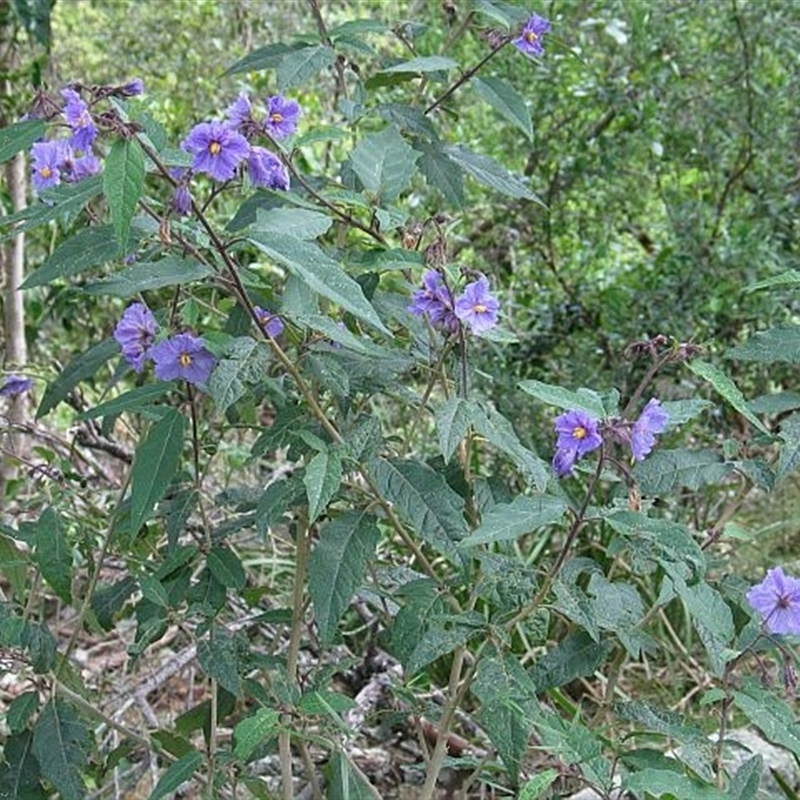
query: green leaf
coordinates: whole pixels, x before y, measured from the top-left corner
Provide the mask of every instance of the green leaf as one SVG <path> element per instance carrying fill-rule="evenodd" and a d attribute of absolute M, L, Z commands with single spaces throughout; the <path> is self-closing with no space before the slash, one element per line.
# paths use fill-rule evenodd
<path fill-rule="evenodd" d="M 399 63 L 387 68 L 380 70 L 380 74 L 407 73 L 426 73 L 451 70 L 460 66 L 455 60 L 441 56 L 423 56 Z"/>
<path fill-rule="evenodd" d="M 338 632 L 338 623 L 363 581 L 367 565 L 377 546 L 380 537 L 375 518 L 362 512 L 350 511 L 335 519 L 323 527 L 310 557 L 309 570 L 309 589 L 320 639 L 324 646 L 332 644 Z"/>
<path fill-rule="evenodd" d="M 793 414 L 781 421 L 780 436 L 782 443 L 776 475 L 776 481 L 781 481 L 794 472 L 800 465 L 800 414 Z"/>
<path fill-rule="evenodd" d="M 42 773 L 53 785 L 64 800 L 83 800 L 87 790 L 81 774 L 87 762 L 86 748 L 90 739 L 89 733 L 72 709 L 61 701 L 55 700 L 48 703 L 34 726 L 32 751 L 40 764 Z"/>
<path fill-rule="evenodd" d="M 253 71 L 254 72 L 277 67 L 287 54 L 307 49 L 305 45 L 301 44 L 288 45 L 283 43 L 275 43 L 256 49 L 245 56 L 228 69 L 227 74 L 234 74 Z"/>
<path fill-rule="evenodd" d="M 276 481 L 266 488 L 259 499 L 256 511 L 256 529 L 260 536 L 265 536 L 268 528 L 279 523 L 284 515 L 292 505 L 299 503 L 306 496 L 300 481 L 296 476 L 292 478 Z"/>
<path fill-rule="evenodd" d="M 120 247 L 124 251 L 127 247 L 131 223 L 144 189 L 145 167 L 144 151 L 136 138 L 119 138 L 113 144 L 105 160 L 103 175 L 103 185 L 113 225 Z"/>
<path fill-rule="evenodd" d="M 123 607 L 137 587 L 137 583 L 133 577 L 129 575 L 112 584 L 99 587 L 92 596 L 91 607 L 98 622 L 105 631 L 110 631 L 114 626 L 114 617 Z"/>
<path fill-rule="evenodd" d="M 350 162 L 354 171 L 365 188 L 380 203 L 391 202 L 397 199 L 410 182 L 416 170 L 416 162 L 421 155 L 409 146 L 393 126 L 389 126 L 379 133 L 370 135 L 359 144 L 350 155 Z"/>
<path fill-rule="evenodd" d="M 488 156 L 472 152 L 462 145 L 445 146 L 444 151 L 449 158 L 465 172 L 482 184 L 509 197 L 530 200 L 542 204 L 539 199 L 520 178 L 507 171 L 499 162 Z"/>
<path fill-rule="evenodd" d="M 636 464 L 633 475 L 644 495 L 667 496 L 679 488 L 697 489 L 710 484 L 718 484 L 733 472 L 733 465 L 724 462 L 719 454 L 711 450 L 692 451 L 683 449 L 675 450 L 658 449 L 644 461 Z"/>
<path fill-rule="evenodd" d="M 42 576 L 61 599 L 69 605 L 72 601 L 71 589 L 72 579 L 72 554 L 62 520 L 54 508 L 49 507 L 43 511 L 36 524 L 36 546 L 34 558 L 40 569 Z"/>
<path fill-rule="evenodd" d="M 169 255 L 157 261 L 137 263 L 132 266 L 99 281 L 92 282 L 82 289 L 83 293 L 93 295 L 108 295 L 126 298 L 151 290 L 201 281 L 215 274 L 213 268 L 194 259 Z"/>
<path fill-rule="evenodd" d="M 746 292 L 751 292 L 765 288 L 771 288 L 775 286 L 796 286 L 800 285 L 800 271 L 791 269 L 780 274 L 749 284 L 745 289 Z"/>
<path fill-rule="evenodd" d="M 426 666 L 441 657 L 451 653 L 482 631 L 479 626 L 483 621 L 478 614 L 472 613 L 465 613 L 457 615 L 443 615 L 435 617 L 430 621 L 426 629 L 419 638 L 415 646 L 404 662 L 405 669 L 409 675 L 416 674 Z"/>
<path fill-rule="evenodd" d="M 723 653 L 730 644 L 735 634 L 735 629 L 732 612 L 720 593 L 708 584 L 703 582 L 688 587 L 682 580 L 676 580 L 674 585 L 692 617 L 696 629 L 708 653 L 712 669 L 717 676 L 722 676 L 725 666 Z"/>
<path fill-rule="evenodd" d="M 722 395 L 732 406 L 759 430 L 764 433 L 769 434 L 768 430 L 749 408 L 745 399 L 741 392 L 731 379 L 717 367 L 707 362 L 696 360 L 686 362 L 689 369 L 697 375 L 710 383 L 718 393 Z"/>
<path fill-rule="evenodd" d="M 540 382 L 536 380 L 523 380 L 518 385 L 522 390 L 549 405 L 568 410 L 576 409 L 585 411 L 596 418 L 601 419 L 607 415 L 601 396 L 592 390 L 581 388 L 576 392 L 557 386 Z"/>
<path fill-rule="evenodd" d="M 337 749 L 332 755 L 326 766 L 327 786 L 327 800 L 381 800 L 381 794 L 371 785 L 366 777 L 357 766 L 350 761 L 345 753 Z"/>
<path fill-rule="evenodd" d="M 576 679 L 592 675 L 600 668 L 615 645 L 612 641 L 597 642 L 583 630 L 569 634 L 537 660 L 530 672 L 530 677 L 539 692 L 566 685 Z"/>
<path fill-rule="evenodd" d="M 148 519 L 158 501 L 163 498 L 179 465 L 184 442 L 185 418 L 177 409 L 169 408 L 158 422 L 152 426 L 147 437 L 137 448 L 132 471 L 131 510 L 130 531 L 131 537 L 135 537 L 142 524 Z"/>
<path fill-rule="evenodd" d="M 729 790 L 729 796 L 738 800 L 754 800 L 758 798 L 764 766 L 764 758 L 760 755 L 754 755 L 740 766 L 730 783 Z"/>
<path fill-rule="evenodd" d="M 225 357 L 218 363 L 208 383 L 208 390 L 221 414 L 247 393 L 246 384 L 255 384 L 261 382 L 267 373 L 271 360 L 269 346 L 263 341 L 247 336 L 235 338 L 227 348 Z"/>
<path fill-rule="evenodd" d="M 320 516 L 336 493 L 342 480 L 343 469 L 340 454 L 334 449 L 328 449 L 316 454 L 307 465 L 303 479 L 307 494 L 309 510 L 309 523 L 313 523 Z"/>
<path fill-rule="evenodd" d="M 523 98 L 510 83 L 500 78 L 487 77 L 485 78 L 474 78 L 471 83 L 476 92 L 500 114 L 525 133 L 529 140 L 533 140 L 533 129 L 530 112 Z"/>
<path fill-rule="evenodd" d="M 143 574 L 139 578 L 138 583 L 142 593 L 143 597 L 158 607 L 166 609 L 170 607 L 169 597 L 166 590 L 161 582 L 157 578 L 152 575 Z"/>
<path fill-rule="evenodd" d="M 493 542 L 499 542 L 517 538 L 525 534 L 531 533 L 538 528 L 558 522 L 568 509 L 568 504 L 563 498 L 542 494 L 531 496 L 517 496 L 511 504 L 497 504 L 485 515 L 479 527 L 460 543 L 464 547 Z"/>
<path fill-rule="evenodd" d="M 796 758 L 800 758 L 800 728 L 794 709 L 776 694 L 774 690 L 763 689 L 751 680 L 747 680 L 741 691 L 733 691 L 734 703 L 763 734 L 772 743 L 788 749 Z"/>
<path fill-rule="evenodd" d="M 206 674 L 217 681 L 219 685 L 235 696 L 239 696 L 241 691 L 241 680 L 239 674 L 239 659 L 234 635 L 230 634 L 226 629 L 215 626 L 209 638 L 202 639 L 197 645 L 197 654 L 198 662 Z"/>
<path fill-rule="evenodd" d="M 769 364 L 781 362 L 796 363 L 800 360 L 800 326 L 784 326 L 756 333 L 741 345 L 733 348 L 726 353 L 726 357 L 734 360 Z"/>
<path fill-rule="evenodd" d="M 75 213 L 84 207 L 88 202 L 102 191 L 102 176 L 94 176 L 75 183 L 61 184 L 46 192 L 47 202 L 38 202 L 14 214 L 0 218 L 0 230 L 7 229 L 8 232 L 0 236 L 0 241 L 10 238 L 20 233 L 47 223 L 65 215 Z"/>
<path fill-rule="evenodd" d="M 668 797 L 674 800 L 730 800 L 729 794 L 672 770 L 646 768 L 628 775 L 623 779 L 622 788 L 632 792 L 650 795 L 657 798 Z"/>
<path fill-rule="evenodd" d="M 539 773 L 533 778 L 520 787 L 517 800 L 539 800 L 559 776 L 559 772 L 553 769 L 545 769 Z"/>
<path fill-rule="evenodd" d="M 415 461 L 391 460 L 380 458 L 369 463 L 369 472 L 383 498 L 393 504 L 402 517 L 410 524 L 413 530 L 440 553 L 455 562 L 461 561 L 456 546 L 468 533 L 463 515 L 464 499 L 450 488 L 443 476 L 424 464 Z"/>
<path fill-rule="evenodd" d="M 108 225 L 86 227 L 59 245 L 49 258 L 23 282 L 20 288 L 24 290 L 52 283 L 56 280 L 71 277 L 91 268 L 105 264 L 120 257 L 122 251 L 113 227 Z"/>
<path fill-rule="evenodd" d="M 458 208 L 464 207 L 465 200 L 463 172 L 444 152 L 440 146 L 418 142 L 415 148 L 421 151 L 420 168 L 429 186 L 440 191 L 446 200 Z"/>
<path fill-rule="evenodd" d="M 272 209 L 256 209 L 256 222 L 252 226 L 253 230 L 283 233 L 304 240 L 312 240 L 327 233 L 334 220 L 326 214 L 305 209 L 274 208 Z"/>
<path fill-rule="evenodd" d="M 453 397 L 435 410 L 435 417 L 440 449 L 446 462 L 448 462 L 457 448 L 464 438 L 470 426 L 472 417 L 472 408 L 466 400 L 458 397 Z"/>
<path fill-rule="evenodd" d="M 28 566 L 29 560 L 27 554 L 18 548 L 13 539 L 0 532 L 0 571 L 8 580 L 18 604 L 24 602 Z"/>
<path fill-rule="evenodd" d="M 276 735 L 280 727 L 280 716 L 276 710 L 264 708 L 259 708 L 255 714 L 242 720 L 234 728 L 234 747 L 233 752 L 235 757 L 243 761 L 248 761 L 255 751 L 263 742 Z"/>
<path fill-rule="evenodd" d="M 288 52 L 281 58 L 278 64 L 276 77 L 279 90 L 283 93 L 294 87 L 300 86 L 325 68 L 332 67 L 335 59 L 335 53 L 331 47 L 324 45 L 316 45 Z"/>
<path fill-rule="evenodd" d="M 87 420 L 106 416 L 115 417 L 126 411 L 131 411 L 150 406 L 153 402 L 174 389 L 174 384 L 170 382 L 154 382 L 128 391 L 87 411 L 83 412 L 77 416 L 77 420 Z"/>
<path fill-rule="evenodd" d="M 247 582 L 247 577 L 240 558 L 227 546 L 215 546 L 209 552 L 207 558 L 207 564 L 213 576 L 224 586 L 239 591 L 244 588 Z"/>
<path fill-rule="evenodd" d="M 39 692 L 34 690 L 25 692 L 15 698 L 9 705 L 6 720 L 11 733 L 19 733 L 25 729 L 29 720 L 39 706 Z"/>
<path fill-rule="evenodd" d="M 204 758 L 198 751 L 192 750 L 169 767 L 164 773 L 150 796 L 149 800 L 160 800 L 165 797 L 174 795 L 178 788 L 191 779 L 202 763 Z"/>
<path fill-rule="evenodd" d="M 48 385 L 36 414 L 37 419 L 41 418 L 67 397 L 72 390 L 83 380 L 94 376 L 98 369 L 119 350 L 119 344 L 112 338 L 106 340 L 74 358 L 54 381 Z"/>
<path fill-rule="evenodd" d="M 42 120 L 31 119 L 14 123 L 0 128 L 0 163 L 7 161 L 21 151 L 26 151 L 36 142 L 44 137 L 46 130 L 46 124 Z"/>
<path fill-rule="evenodd" d="M 284 234 L 268 232 L 253 232 L 248 239 L 272 259 L 285 267 L 304 282 L 315 292 L 333 302 L 383 333 L 390 336 L 389 332 L 380 319 L 371 304 L 367 301 L 359 284 L 345 273 L 337 262 L 331 259 L 316 245 Z"/>
<path fill-rule="evenodd" d="M 48 800 L 49 795 L 45 792 L 40 781 L 42 777 L 40 765 L 32 750 L 33 734 L 29 731 L 23 731 L 6 738 L 4 743 L 3 760 L 0 764 L 0 798 L 11 800 Z"/>

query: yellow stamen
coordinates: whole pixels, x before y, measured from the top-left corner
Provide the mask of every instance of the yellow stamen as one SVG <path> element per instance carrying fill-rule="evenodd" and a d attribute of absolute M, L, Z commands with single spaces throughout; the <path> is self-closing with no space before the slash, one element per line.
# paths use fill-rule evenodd
<path fill-rule="evenodd" d="M 285 120 L 283 116 L 280 112 L 273 112 L 270 116 L 270 120 L 275 123 L 279 123 Z"/>
<path fill-rule="evenodd" d="M 221 144 L 216 141 L 212 141 L 209 147 L 209 151 L 213 156 L 217 156 L 221 152 L 222 148 Z"/>
<path fill-rule="evenodd" d="M 40 170 L 40 173 L 41 177 L 46 179 L 52 176 L 52 169 L 46 166 Z"/>
<path fill-rule="evenodd" d="M 535 44 L 538 40 L 538 35 L 532 31 L 528 31 L 525 35 L 525 40 L 530 44 Z"/>
<path fill-rule="evenodd" d="M 576 439 L 581 440 L 587 436 L 587 431 L 585 427 L 581 426 L 577 426 L 573 431 L 573 437 Z"/>
<path fill-rule="evenodd" d="M 181 353 L 179 360 L 182 367 L 187 368 L 191 365 L 193 361 L 191 354 L 187 353 Z"/>
<path fill-rule="evenodd" d="M 486 305 L 479 303 L 474 306 L 474 311 L 477 313 L 484 313 L 488 310 Z"/>

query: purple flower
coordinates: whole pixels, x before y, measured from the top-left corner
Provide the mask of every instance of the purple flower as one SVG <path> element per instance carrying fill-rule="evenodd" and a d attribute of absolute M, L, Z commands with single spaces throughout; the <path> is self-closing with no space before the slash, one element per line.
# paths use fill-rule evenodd
<path fill-rule="evenodd" d="M 558 435 L 556 452 L 553 461 L 553 467 L 559 477 L 564 477 L 570 474 L 576 462 L 585 455 L 601 446 L 602 440 L 599 421 L 582 410 L 570 410 L 558 416 L 555 421 L 555 429 Z"/>
<path fill-rule="evenodd" d="M 98 134 L 98 130 L 93 121 L 88 105 L 75 90 L 67 88 L 60 93 L 68 101 L 63 112 L 65 118 L 73 133 L 70 143 L 76 150 L 89 151 Z"/>
<path fill-rule="evenodd" d="M 188 187 L 184 185 L 178 185 L 174 191 L 172 201 L 172 207 L 176 214 L 180 216 L 187 216 L 191 214 L 193 199 L 191 193 Z"/>
<path fill-rule="evenodd" d="M 514 45 L 524 54 L 531 57 L 540 56 L 544 54 L 543 36 L 551 30 L 551 25 L 548 20 L 534 13 L 529 19 L 518 38 L 513 41 Z"/>
<path fill-rule="evenodd" d="M 184 333 L 167 339 L 154 346 L 150 352 L 155 364 L 155 374 L 158 379 L 167 381 L 181 379 L 194 384 L 202 385 L 206 384 L 217 362 L 215 356 L 207 349 L 205 340 L 192 334 Z"/>
<path fill-rule="evenodd" d="M 18 395 L 28 391 L 32 387 L 34 382 L 32 379 L 23 377 L 15 374 L 12 374 L 7 376 L 0 390 L 0 396 L 9 396 Z"/>
<path fill-rule="evenodd" d="M 631 449 L 635 459 L 640 462 L 650 453 L 656 441 L 655 435 L 663 432 L 667 427 L 669 420 L 669 415 L 658 399 L 653 398 L 647 403 L 638 420 L 634 423 L 631 433 Z"/>
<path fill-rule="evenodd" d="M 746 597 L 750 605 L 763 616 L 765 626 L 770 632 L 778 634 L 800 634 L 800 579 L 785 575 L 781 567 L 768 570 L 766 577 L 761 583 L 754 586 L 747 592 Z"/>
<path fill-rule="evenodd" d="M 296 130 L 301 111 L 299 105 L 296 101 L 290 100 L 281 95 L 275 95 L 268 99 L 267 117 L 264 123 L 265 130 L 275 139 L 281 139 L 293 134 Z"/>
<path fill-rule="evenodd" d="M 228 107 L 225 113 L 232 126 L 238 130 L 241 127 L 253 123 L 252 109 L 252 105 L 248 96 L 244 93 L 240 93 L 236 101 Z"/>
<path fill-rule="evenodd" d="M 47 141 L 33 144 L 31 151 L 33 162 L 33 183 L 38 192 L 60 184 L 64 156 L 63 143 L 58 141 Z"/>
<path fill-rule="evenodd" d="M 157 321 L 150 310 L 142 303 L 135 303 L 127 308 L 117 325 L 114 332 L 114 337 L 120 346 L 124 357 L 137 373 L 144 369 L 146 359 L 151 356 L 151 349 L 158 327 Z"/>
<path fill-rule="evenodd" d="M 463 323 L 469 324 L 473 334 L 482 334 L 496 326 L 498 321 L 499 301 L 490 292 L 488 279 L 482 275 L 479 280 L 468 284 L 463 293 L 455 302 L 455 315 Z"/>
<path fill-rule="evenodd" d="M 270 336 L 274 338 L 280 335 L 283 331 L 285 327 L 283 322 L 280 317 L 259 306 L 255 306 L 254 310 L 258 318 L 259 323 L 263 330 Z"/>
<path fill-rule="evenodd" d="M 119 89 L 119 94 L 124 97 L 131 97 L 143 94 L 144 90 L 144 85 L 142 79 L 136 78 L 131 81 L 123 85 Z"/>
<path fill-rule="evenodd" d="M 88 177 L 99 174 L 102 170 L 102 163 L 94 154 L 87 154 L 79 158 L 72 160 L 70 163 L 71 173 L 70 171 L 69 179 L 75 182 L 81 181 Z"/>
<path fill-rule="evenodd" d="M 446 284 L 441 273 L 436 270 L 428 270 L 423 277 L 423 287 L 415 291 L 412 304 L 407 308 L 413 313 L 419 316 L 427 315 L 433 327 L 448 333 L 453 333 L 458 330 L 458 319 L 454 312 L 454 302 L 452 293 Z"/>
<path fill-rule="evenodd" d="M 194 156 L 192 168 L 198 172 L 205 172 L 217 181 L 225 181 L 234 177 L 237 167 L 249 155 L 250 146 L 246 139 L 231 126 L 219 122 L 210 122 L 197 124 L 181 144 L 182 148 Z"/>
<path fill-rule="evenodd" d="M 247 161 L 248 173 L 253 186 L 288 191 L 290 184 L 290 179 L 287 169 L 279 157 L 264 147 L 253 146 Z"/>

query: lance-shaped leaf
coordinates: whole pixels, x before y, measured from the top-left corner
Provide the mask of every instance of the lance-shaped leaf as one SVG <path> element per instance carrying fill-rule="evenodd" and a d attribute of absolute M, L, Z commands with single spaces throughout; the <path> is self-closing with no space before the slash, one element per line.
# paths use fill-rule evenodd
<path fill-rule="evenodd" d="M 800 326 L 785 326 L 755 333 L 744 343 L 728 351 L 725 356 L 734 360 L 755 362 L 768 364 L 780 362 L 797 363 L 800 359 Z"/>
<path fill-rule="evenodd" d="M 601 396 L 594 391 L 582 388 L 577 391 L 573 391 L 562 387 L 533 380 L 525 380 L 518 383 L 519 388 L 545 403 L 550 405 L 569 410 L 573 409 L 582 410 L 597 418 L 605 417 L 605 410 Z"/>
<path fill-rule="evenodd" d="M 127 246 L 132 220 L 143 192 L 145 173 L 145 157 L 141 146 L 137 139 L 118 139 L 112 146 L 106 159 L 103 174 L 103 185 L 112 221 L 120 247 L 124 250 Z"/>
<path fill-rule="evenodd" d="M 246 392 L 246 383 L 258 383 L 266 373 L 270 363 L 269 349 L 265 342 L 247 336 L 236 338 L 229 346 L 224 357 L 217 365 L 209 381 L 208 390 L 221 413 L 240 399 Z"/>
<path fill-rule="evenodd" d="M 234 757 L 247 762 L 260 744 L 277 733 L 280 726 L 280 718 L 277 711 L 267 708 L 259 708 L 255 714 L 240 721 L 234 729 Z"/>
<path fill-rule="evenodd" d="M 538 528 L 558 522 L 562 518 L 568 507 L 567 503 L 563 498 L 542 494 L 531 496 L 517 496 L 512 503 L 496 505 L 486 514 L 480 526 L 462 542 L 462 546 L 473 546 L 479 544 L 509 540 L 532 532 Z"/>
<path fill-rule="evenodd" d="M 324 45 L 316 45 L 288 52 L 281 58 L 277 68 L 277 82 L 279 90 L 283 92 L 303 84 L 322 70 L 333 65 L 335 54 L 331 47 Z"/>
<path fill-rule="evenodd" d="M 32 731 L 25 730 L 5 738 L 4 742 L 3 761 L 0 765 L 0 798 L 14 798 L 14 800 L 47 800 L 48 796 L 44 790 L 41 781 L 43 777 L 39 763 L 32 751 L 33 737 Z"/>
<path fill-rule="evenodd" d="M 0 163 L 7 161 L 19 152 L 28 149 L 36 142 L 44 136 L 46 129 L 46 125 L 42 120 L 31 119 L 22 121 L 0 128 Z"/>
<path fill-rule="evenodd" d="M 519 128 L 529 139 L 533 140 L 533 129 L 530 112 L 524 99 L 510 83 L 500 78 L 486 77 L 486 78 L 474 78 L 471 84 L 474 90 L 500 114 Z"/>
<path fill-rule="evenodd" d="M 780 436 L 782 443 L 776 475 L 776 480 L 782 480 L 795 471 L 800 464 L 800 414 L 795 413 L 781 421 Z"/>
<path fill-rule="evenodd" d="M 160 800 L 165 797 L 173 796 L 177 789 L 193 776 L 203 762 L 203 757 L 197 750 L 192 750 L 170 766 L 164 773 L 150 796 L 149 800 Z"/>
<path fill-rule="evenodd" d="M 320 639 L 325 645 L 333 643 L 338 630 L 338 623 L 363 581 L 367 565 L 374 552 L 380 537 L 375 518 L 362 512 L 350 511 L 335 519 L 324 527 L 311 555 L 309 566 L 309 588 Z"/>
<path fill-rule="evenodd" d="M 186 419 L 177 409 L 169 408 L 161 419 L 151 428 L 147 437 L 137 448 L 132 471 L 131 510 L 130 533 L 135 536 L 140 527 L 149 517 L 158 501 L 163 498 L 178 468 L 183 445 Z"/>
<path fill-rule="evenodd" d="M 337 491 L 341 482 L 343 470 L 340 453 L 336 450 L 330 448 L 317 453 L 311 460 L 306 468 L 303 480 L 307 493 L 309 512 L 309 522 L 313 523 L 325 509 Z"/>
<path fill-rule="evenodd" d="M 510 197 L 530 200 L 541 203 L 539 199 L 520 178 L 512 174 L 498 162 L 486 155 L 475 153 L 460 145 L 455 145 L 444 148 L 447 156 L 465 172 L 482 184 Z"/>
<path fill-rule="evenodd" d="M 86 789 L 82 775 L 87 760 L 86 751 L 89 739 L 89 733 L 72 709 L 63 702 L 57 700 L 49 702 L 34 726 L 33 753 L 39 762 L 42 772 L 60 794 L 63 800 L 84 800 Z"/>
<path fill-rule="evenodd" d="M 468 431 L 471 423 L 473 410 L 469 403 L 462 398 L 453 397 L 435 410 L 435 417 L 440 449 L 446 462 L 448 462 Z"/>
<path fill-rule="evenodd" d="M 365 188 L 379 203 L 390 202 L 396 200 L 409 183 L 416 170 L 416 162 L 420 154 L 408 145 L 394 127 L 390 126 L 378 133 L 370 135 L 357 146 L 350 156 L 350 162 L 354 171 Z"/>
<path fill-rule="evenodd" d="M 89 283 L 82 291 L 87 294 L 100 295 L 109 295 L 125 298 L 147 291 L 175 285 L 181 285 L 202 280 L 214 274 L 214 270 L 208 265 L 193 259 L 174 256 L 168 256 L 154 262 L 141 262 L 102 280 Z"/>
<path fill-rule="evenodd" d="M 719 483 L 733 471 L 733 465 L 722 460 L 719 454 L 711 450 L 664 450 L 658 449 L 644 461 L 637 464 L 633 473 L 643 493 L 647 495 L 666 495 L 681 487 L 696 490 L 705 485 Z"/>
<path fill-rule="evenodd" d="M 379 71 L 384 74 L 399 73 L 427 73 L 431 72 L 446 71 L 458 67 L 458 62 L 446 57 L 438 56 L 423 56 L 399 63 Z"/>
<path fill-rule="evenodd" d="M 36 524 L 36 548 L 34 557 L 43 577 L 61 599 L 68 604 L 72 602 L 71 589 L 72 577 L 72 555 L 62 520 L 54 508 L 48 507 L 41 515 Z"/>

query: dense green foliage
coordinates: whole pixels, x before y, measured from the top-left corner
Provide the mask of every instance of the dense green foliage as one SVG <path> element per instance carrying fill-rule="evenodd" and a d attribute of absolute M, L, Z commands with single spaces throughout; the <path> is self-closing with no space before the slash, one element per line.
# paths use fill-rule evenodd
<path fill-rule="evenodd" d="M 278 19 L 253 1 L 138 3 L 67 3 L 56 9 L 49 99 L 60 112 L 64 82 L 80 82 L 99 126 L 103 173 L 38 192 L 30 208 L 0 220 L 0 236 L 29 232 L 27 293 L 38 402 L 20 477 L 6 483 L 0 520 L 0 645 L 17 659 L 21 689 L 7 711 L 0 796 L 77 798 L 142 776 L 136 765 L 151 759 L 158 776 L 149 797 L 168 797 L 185 785 L 197 797 L 293 797 L 304 785 L 315 798 L 389 797 L 398 783 L 358 765 L 353 740 L 386 749 L 397 730 L 415 730 L 420 763 L 401 775 L 429 799 L 451 771 L 467 796 L 557 797 L 587 785 L 607 796 L 616 784 L 641 797 L 756 799 L 763 765 L 757 754 L 731 764 L 723 740 L 728 727 L 747 721 L 800 759 L 795 713 L 784 695 L 796 687 L 793 639 L 771 629 L 745 598 L 761 575 L 744 575 L 730 551 L 754 536 L 746 527 L 751 498 L 788 490 L 799 465 L 794 367 L 800 355 L 795 307 L 796 106 L 791 96 L 800 14 L 789 3 L 725 4 L 606 2 L 554 6 L 544 56 L 529 59 L 511 43 L 534 10 L 487 0 L 464 4 L 288 4 Z M 297 134 L 259 141 L 276 152 L 291 178 L 291 190 L 253 188 L 251 176 L 216 182 L 193 167 L 191 212 L 179 215 L 175 191 L 193 158 L 181 144 L 197 123 L 220 118 L 241 89 L 259 106 L 278 92 L 299 101 L 303 112 Z M 208 380 L 175 380 L 149 365 L 135 373 L 116 325 L 135 301 L 153 309 L 157 347 L 182 333 L 200 334 L 217 363 Z M 500 326 L 475 336 L 462 317 L 449 334 L 408 308 L 426 270 L 437 270 L 458 295 L 484 273 L 502 302 Z M 182 714 L 147 705 L 153 653 L 173 640 L 203 678 Z M 109 687 L 83 685 L 79 643 L 123 639 L 141 718 Z M 555 415 L 576 410 L 596 421 L 603 439 L 561 480 L 552 467 Z M 1 160 L 63 130 L 57 113 L 0 130 Z M 634 459 L 643 406 L 660 397 L 670 421 L 654 427 L 654 449 Z M 256 306 L 279 313 L 286 330 L 268 334 Z M 146 95 L 128 97 L 118 87 L 138 76 Z M 281 779 L 268 781 L 259 770 L 272 757 Z M 100 51 L 90 32 L 120 33 Z M 380 684 L 380 703 L 364 692 Z"/>

